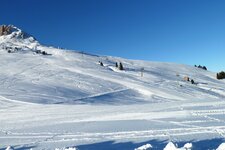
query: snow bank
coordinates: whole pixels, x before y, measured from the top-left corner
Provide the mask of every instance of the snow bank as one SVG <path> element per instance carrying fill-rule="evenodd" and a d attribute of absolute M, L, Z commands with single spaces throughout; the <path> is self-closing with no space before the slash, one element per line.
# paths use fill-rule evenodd
<path fill-rule="evenodd" d="M 134 149 L 136 150 L 148 150 L 152 148 L 152 145 L 151 144 L 147 144 L 140 147 Z"/>
<path fill-rule="evenodd" d="M 225 150 L 225 143 L 223 143 L 215 150 Z"/>

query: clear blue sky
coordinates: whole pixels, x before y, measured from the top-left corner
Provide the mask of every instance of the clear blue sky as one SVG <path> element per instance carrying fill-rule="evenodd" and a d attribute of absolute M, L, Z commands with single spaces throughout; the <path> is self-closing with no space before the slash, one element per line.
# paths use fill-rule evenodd
<path fill-rule="evenodd" d="M 134 59 L 140 59 L 154 61 L 174 62 L 193 65 L 196 64 L 206 65 L 211 70 L 216 71 L 225 70 L 225 0 L 6 0 L 1 2 L 0 17 L 0 24 L 12 24 L 35 36 L 43 44 L 58 46 L 69 49 L 81 50 L 90 53 L 104 55 L 111 55 Z"/>

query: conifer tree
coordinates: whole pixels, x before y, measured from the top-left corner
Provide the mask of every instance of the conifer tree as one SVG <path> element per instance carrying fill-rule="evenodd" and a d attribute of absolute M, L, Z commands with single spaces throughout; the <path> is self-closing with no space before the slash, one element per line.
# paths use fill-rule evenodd
<path fill-rule="evenodd" d="M 118 68 L 118 63 L 116 61 L 115 67 Z"/>
<path fill-rule="evenodd" d="M 123 64 L 120 62 L 119 64 L 119 68 L 117 69 L 121 70 L 124 70 Z"/>
<path fill-rule="evenodd" d="M 206 66 L 203 66 L 202 69 L 207 70 Z"/>
<path fill-rule="evenodd" d="M 224 71 L 220 71 L 222 72 L 217 73 L 217 79 L 221 80 L 219 79 L 225 79 L 225 72 Z"/>

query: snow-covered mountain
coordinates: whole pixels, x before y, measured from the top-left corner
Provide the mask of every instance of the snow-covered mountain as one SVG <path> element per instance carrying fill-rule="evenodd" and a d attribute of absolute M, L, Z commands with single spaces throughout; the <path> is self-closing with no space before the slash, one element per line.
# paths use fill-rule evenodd
<path fill-rule="evenodd" d="M 223 138 L 223 134 L 225 130 L 223 113 L 225 113 L 225 81 L 216 79 L 215 73 L 191 66 L 180 64 L 157 62 L 151 62 L 136 60 L 130 60 L 116 57 L 92 55 L 77 51 L 59 49 L 42 45 L 33 37 L 14 26 L 10 26 L 11 30 L 7 35 L 0 36 L 0 131 L 0 149 L 5 148 L 10 145 L 18 149 L 26 149 L 30 148 L 37 149 L 46 148 L 53 149 L 58 147 L 71 146 L 78 146 L 79 149 L 94 149 L 100 145 L 92 144 L 102 142 L 99 147 L 108 147 L 103 149 L 115 149 L 113 142 L 135 142 L 157 140 L 168 140 L 178 142 L 182 141 L 201 140 L 217 138 Z M 130 144 L 120 145 L 117 148 L 128 149 L 133 149 L 141 145 Z M 123 63 L 124 70 L 120 70 L 116 67 L 116 63 Z M 104 142 L 112 141 L 112 144 L 104 146 Z M 194 80 L 194 85 L 186 79 Z M 154 147 L 154 143 L 150 143 Z M 103 66 L 99 64 L 102 62 Z"/>
<path fill-rule="evenodd" d="M 5 49 L 10 50 L 8 49 L 15 50 L 29 50 L 34 48 L 35 46 L 40 45 L 36 39 L 32 36 L 18 28 L 12 25 L 7 25 L 9 26 L 4 25 L 0 27 L 0 47 L 1 49 Z M 7 31 L 4 31 L 5 30 Z"/>

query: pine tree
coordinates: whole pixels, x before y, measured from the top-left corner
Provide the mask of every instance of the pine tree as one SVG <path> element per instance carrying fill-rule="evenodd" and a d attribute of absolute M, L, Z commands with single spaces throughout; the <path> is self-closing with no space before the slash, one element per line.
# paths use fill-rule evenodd
<path fill-rule="evenodd" d="M 118 63 L 116 61 L 115 67 L 118 68 Z"/>
<path fill-rule="evenodd" d="M 206 66 L 203 66 L 202 69 L 207 70 Z"/>
<path fill-rule="evenodd" d="M 225 79 L 225 72 L 223 71 L 219 72 L 221 73 L 217 73 L 217 79 Z"/>
<path fill-rule="evenodd" d="M 117 69 L 121 70 L 124 70 L 124 68 L 121 62 L 119 64 L 119 68 Z"/>
<path fill-rule="evenodd" d="M 102 62 L 98 62 L 100 63 L 100 66 L 104 66 Z"/>
<path fill-rule="evenodd" d="M 200 65 L 197 67 L 202 69 L 202 66 Z"/>

